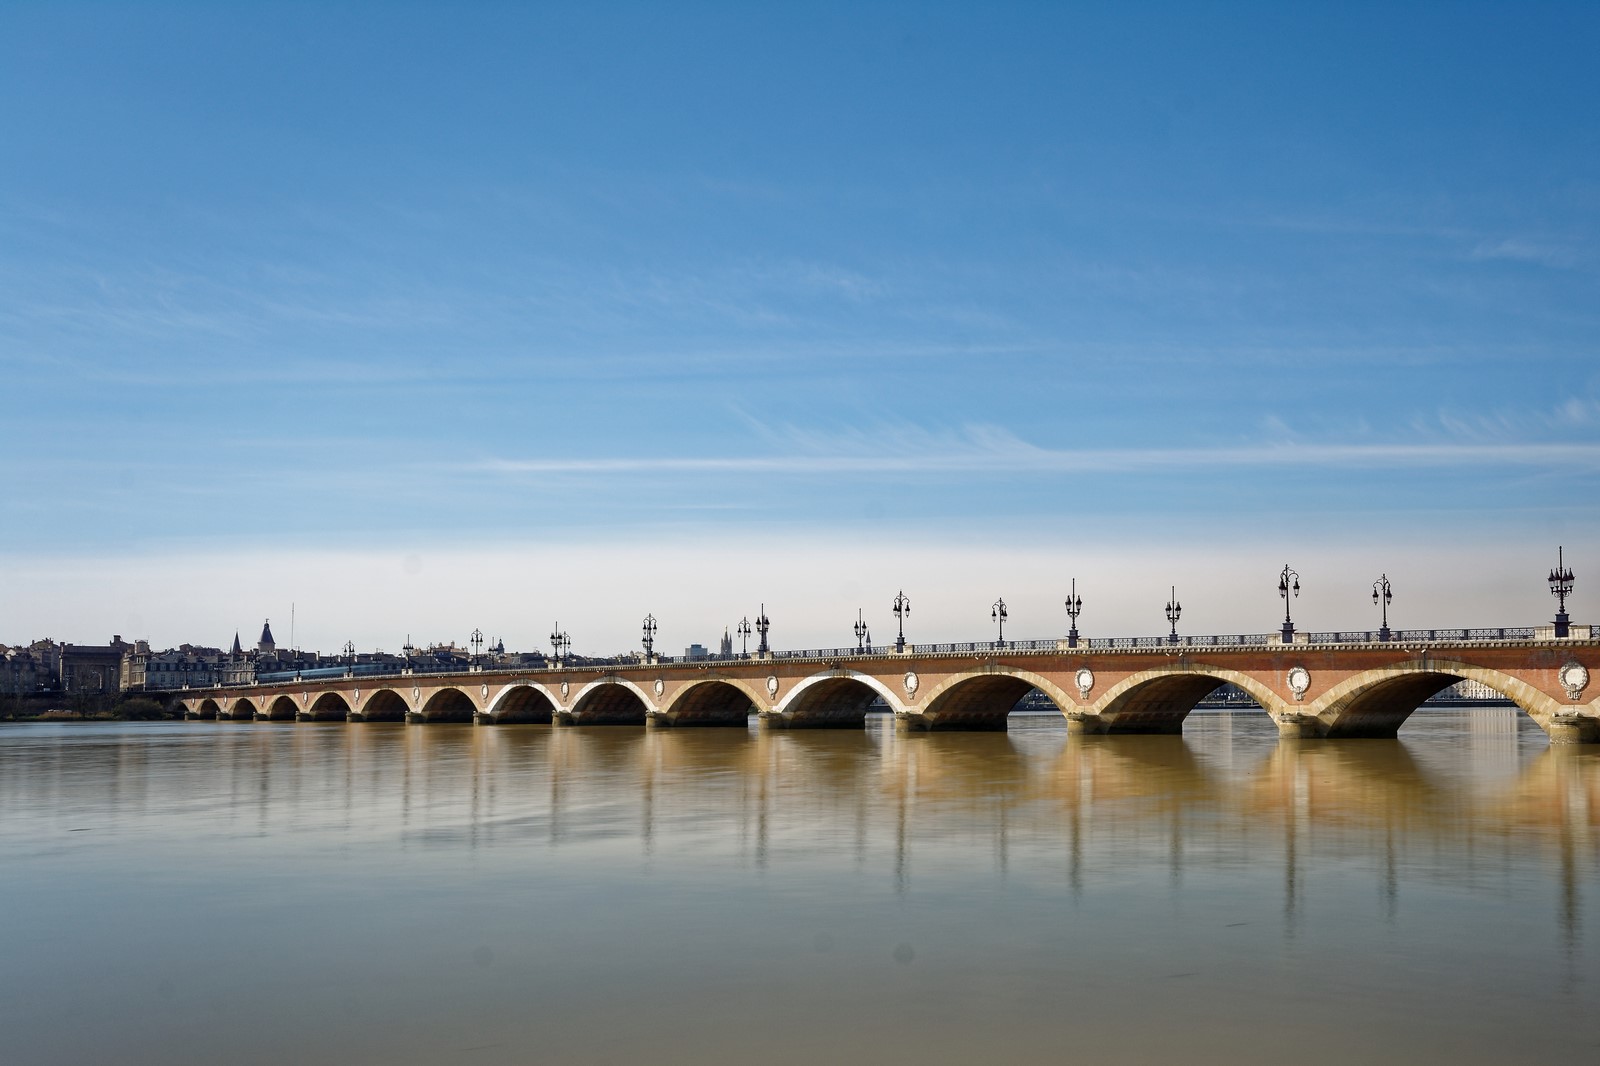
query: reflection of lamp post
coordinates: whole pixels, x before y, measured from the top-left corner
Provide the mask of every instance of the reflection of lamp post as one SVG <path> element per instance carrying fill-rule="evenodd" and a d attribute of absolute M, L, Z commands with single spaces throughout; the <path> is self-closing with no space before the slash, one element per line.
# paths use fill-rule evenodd
<path fill-rule="evenodd" d="M 1392 601 L 1392 589 L 1388 578 L 1384 573 L 1373 586 L 1373 601 L 1375 605 L 1381 605 L 1381 627 L 1379 633 L 1379 641 L 1388 643 L 1391 639 L 1391 632 L 1387 624 L 1387 607 Z"/>
<path fill-rule="evenodd" d="M 1569 618 L 1565 606 L 1565 599 L 1573 591 L 1574 573 L 1564 565 L 1564 548 L 1558 545 L 1558 566 L 1550 572 L 1548 580 L 1551 593 L 1558 598 L 1558 611 L 1555 618 L 1555 638 L 1565 638 L 1569 636 Z"/>
<path fill-rule="evenodd" d="M 896 642 L 896 653 L 904 652 L 905 642 L 903 626 L 905 617 L 910 614 L 910 601 L 901 590 L 895 597 L 892 610 L 897 620 L 899 630 Z"/>
<path fill-rule="evenodd" d="M 1168 642 L 1172 644 L 1178 644 L 1179 638 L 1176 629 L 1176 623 L 1180 617 L 1182 608 L 1175 595 L 1175 586 L 1172 586 L 1169 600 L 1165 608 L 1165 615 L 1171 627 Z"/>
<path fill-rule="evenodd" d="M 741 658 L 748 659 L 748 637 L 753 631 L 750 623 L 747 617 L 741 619 L 741 622 L 736 626 L 735 631 L 741 638 Z"/>
<path fill-rule="evenodd" d="M 1075 592 L 1075 577 L 1072 581 L 1071 591 L 1065 603 L 1066 612 L 1069 616 L 1070 626 L 1067 641 L 1068 647 L 1077 648 L 1079 635 L 1076 626 L 1076 619 L 1081 614 L 1082 604 L 1081 598 Z"/>
<path fill-rule="evenodd" d="M 1298 596 L 1300 589 L 1297 572 L 1286 565 L 1281 573 L 1278 588 L 1280 595 L 1285 600 L 1285 617 L 1282 629 L 1282 642 L 1288 644 L 1293 642 L 1294 628 L 1290 614 L 1290 599 Z"/>
<path fill-rule="evenodd" d="M 763 603 L 755 623 L 755 629 L 759 635 L 758 650 L 758 657 L 764 656 L 769 652 L 768 635 L 770 627 L 770 621 L 765 614 Z"/>
<path fill-rule="evenodd" d="M 1005 644 L 1003 631 L 1005 622 L 1008 616 L 1007 606 L 1001 597 L 992 606 L 991 617 L 998 625 L 998 639 L 996 643 L 996 648 L 1004 648 Z"/>
<path fill-rule="evenodd" d="M 569 635 L 561 630 L 558 623 L 549 638 L 553 648 L 556 665 L 559 667 L 562 663 L 564 650 L 570 648 L 571 640 Z"/>
<path fill-rule="evenodd" d="M 858 642 L 857 653 L 864 653 L 868 648 L 870 640 L 870 632 L 862 614 L 862 609 L 858 607 L 858 621 L 852 626 Z"/>

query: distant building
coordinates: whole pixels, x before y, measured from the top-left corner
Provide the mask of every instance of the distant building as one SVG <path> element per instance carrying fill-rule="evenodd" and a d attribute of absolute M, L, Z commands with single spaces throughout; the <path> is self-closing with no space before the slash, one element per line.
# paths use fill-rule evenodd
<path fill-rule="evenodd" d="M 685 651 L 685 659 L 694 660 L 706 659 L 710 657 L 708 650 L 703 645 L 696 643 L 692 643 Z"/>
<path fill-rule="evenodd" d="M 132 646 L 116 635 L 108 645 L 98 646 L 64 644 L 61 649 L 60 682 L 61 690 L 69 694 L 93 694 L 117 692 L 121 690 L 122 664 L 123 656 Z"/>

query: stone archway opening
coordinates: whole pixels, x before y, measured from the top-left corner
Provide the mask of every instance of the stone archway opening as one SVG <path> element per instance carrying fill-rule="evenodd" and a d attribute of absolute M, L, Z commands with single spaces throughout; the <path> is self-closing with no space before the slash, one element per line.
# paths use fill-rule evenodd
<path fill-rule="evenodd" d="M 1230 684 L 1226 679 L 1203 673 L 1186 673 L 1151 678 L 1133 686 L 1110 701 L 1098 714 L 1107 724 L 1107 732 L 1138 734 L 1181 734 L 1184 720 L 1198 705 Z M 1241 710 L 1258 705 L 1250 694 L 1245 692 L 1251 703 L 1239 702 Z"/>
<path fill-rule="evenodd" d="M 239 721 L 255 720 L 257 714 L 257 709 L 253 701 L 247 698 L 239 698 L 233 702 L 226 717 L 230 720 Z"/>
<path fill-rule="evenodd" d="M 313 721 L 343 721 L 349 718 L 350 706 L 339 692 L 329 691 L 322 694 L 310 705 L 307 717 Z"/>
<path fill-rule="evenodd" d="M 511 689 L 504 694 L 491 714 L 491 720 L 497 724 L 550 724 L 555 708 L 551 700 L 540 690 L 530 685 L 520 685 Z"/>
<path fill-rule="evenodd" d="M 1316 716 L 1326 727 L 1325 737 L 1333 738 L 1394 738 L 1405 721 L 1429 699 L 1465 679 L 1457 674 L 1440 671 L 1427 671 L 1401 674 L 1377 679 L 1336 699 Z M 1517 702 L 1494 685 L 1488 685 L 1511 702 Z M 1529 708 L 1523 707 L 1524 713 L 1530 713 Z"/>
<path fill-rule="evenodd" d="M 436 693 L 427 700 L 417 717 L 424 723 L 471 723 L 477 708 L 471 698 L 456 688 L 445 688 Z"/>
<path fill-rule="evenodd" d="M 1007 727 L 1007 719 L 1014 709 L 1037 707 L 1041 698 L 1054 707 L 1054 702 L 1025 678 L 1002 674 L 985 674 L 961 680 L 941 692 L 928 703 L 921 715 L 927 729 L 937 731 L 1004 731 Z"/>
<path fill-rule="evenodd" d="M 269 706 L 266 716 L 267 720 L 274 721 L 296 721 L 299 707 L 291 696 L 281 695 L 274 699 Z"/>
<path fill-rule="evenodd" d="M 375 692 L 362 706 L 361 715 L 364 720 L 370 722 L 404 722 L 409 707 L 404 698 L 394 691 L 386 689 Z"/>
<path fill-rule="evenodd" d="M 614 682 L 606 682 L 596 686 L 582 696 L 572 710 L 571 719 L 573 724 L 592 725 L 641 725 L 645 722 L 648 709 L 643 699 L 626 685 Z"/>
<path fill-rule="evenodd" d="M 797 691 L 784 710 L 784 724 L 790 728 L 864 728 L 866 714 L 880 698 L 880 693 L 873 687 L 854 677 L 838 676 L 820 679 Z"/>
<path fill-rule="evenodd" d="M 709 680 L 692 686 L 680 695 L 668 709 L 671 725 L 678 727 L 710 726 L 747 727 L 750 714 L 757 710 L 750 696 L 737 686 L 723 680 Z"/>
<path fill-rule="evenodd" d="M 221 713 L 219 704 L 216 700 L 207 698 L 201 702 L 195 713 L 195 717 L 199 720 L 215 721 Z"/>

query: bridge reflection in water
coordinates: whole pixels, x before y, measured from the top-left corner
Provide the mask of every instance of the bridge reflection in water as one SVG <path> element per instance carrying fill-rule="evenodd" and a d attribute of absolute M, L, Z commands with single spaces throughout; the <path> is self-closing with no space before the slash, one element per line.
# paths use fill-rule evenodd
<path fill-rule="evenodd" d="M 0 732 L 0 798 L 8 812 L 3 899 L 34 931 L 9 937 L 0 967 L 14 992 L 5 1020 L 26 1061 L 106 1061 L 132 1031 L 164 1061 L 222 1061 L 246 1047 L 265 1060 L 438 1061 L 477 1046 L 484 1061 L 812 1062 L 824 1056 L 938 1063 L 976 1061 L 1003 1043 L 1006 1062 L 1060 1061 L 1061 1049 L 1117 1060 L 1241 1061 L 1295 1049 L 1295 1059 L 1490 1062 L 1541 1054 L 1576 1062 L 1600 1037 L 1591 1001 L 1600 964 L 1600 751 L 1549 745 L 1527 717 L 1508 710 L 1423 712 L 1414 739 L 1284 744 L 1260 713 L 1196 713 L 1183 736 L 1070 735 L 1058 716 L 1023 716 L 1005 734 L 904 733 L 877 715 L 856 731 L 412 728 L 380 724 L 31 727 Z M 94 1002 L 63 1027 L 59 1003 Z"/>

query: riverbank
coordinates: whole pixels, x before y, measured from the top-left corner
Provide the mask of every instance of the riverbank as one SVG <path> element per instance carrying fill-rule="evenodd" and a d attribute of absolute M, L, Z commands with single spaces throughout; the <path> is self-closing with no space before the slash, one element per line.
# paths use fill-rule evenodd
<path fill-rule="evenodd" d="M 67 695 L 60 692 L 20 696 L 12 695 L 0 696 L 0 721 L 9 722 L 121 721 L 145 721 L 176 720 L 182 717 L 181 709 L 169 708 L 167 704 L 145 695 L 134 694 L 122 695 Z"/>

